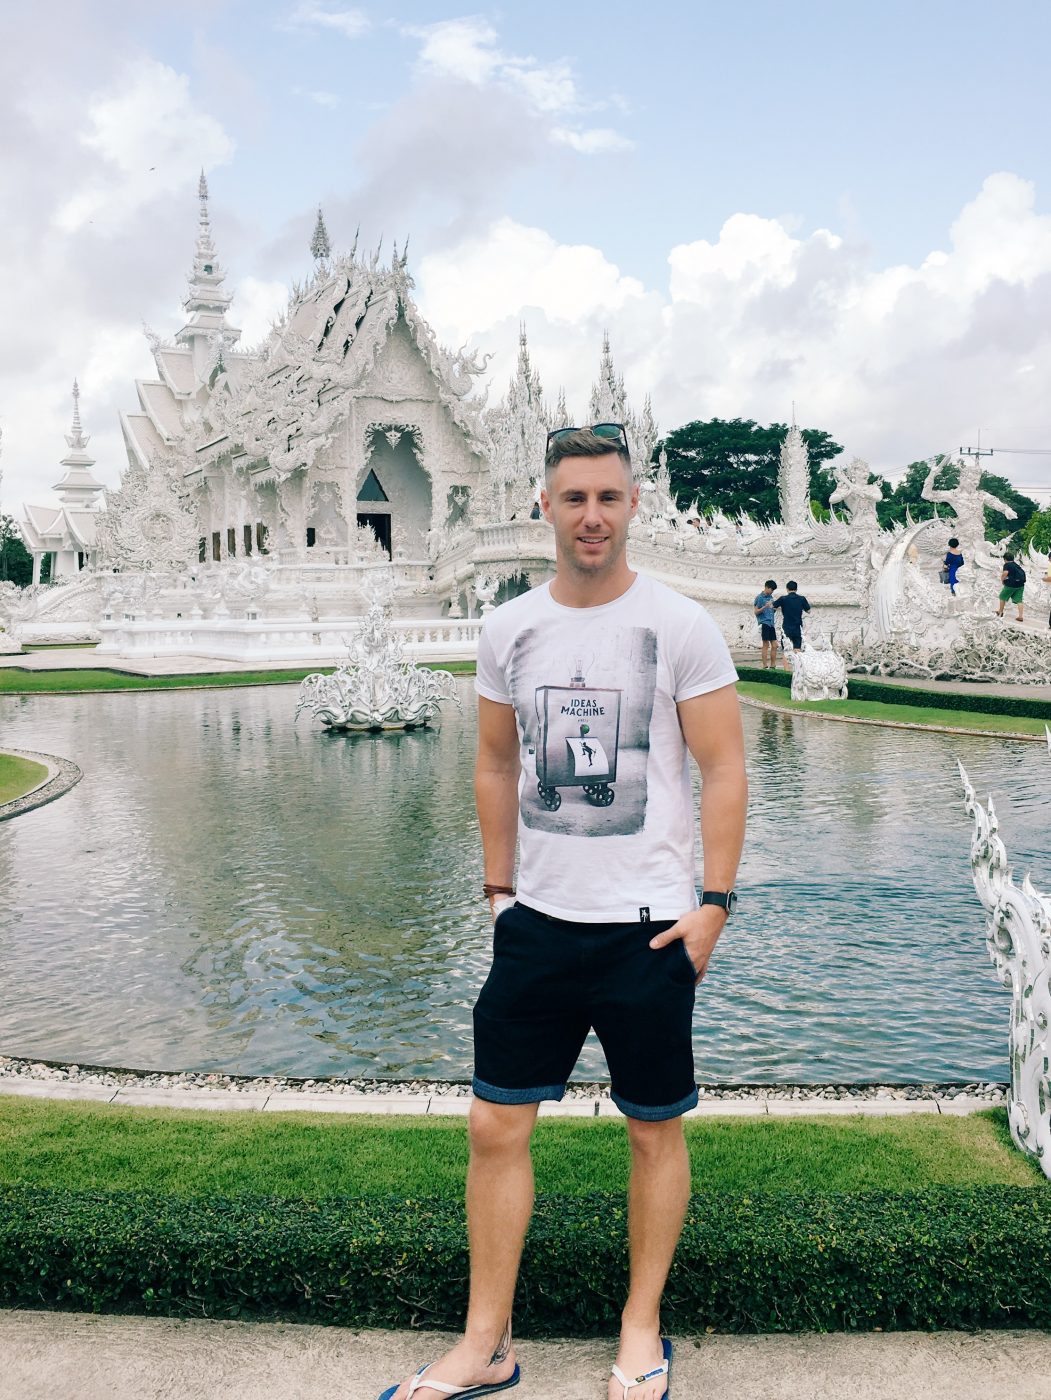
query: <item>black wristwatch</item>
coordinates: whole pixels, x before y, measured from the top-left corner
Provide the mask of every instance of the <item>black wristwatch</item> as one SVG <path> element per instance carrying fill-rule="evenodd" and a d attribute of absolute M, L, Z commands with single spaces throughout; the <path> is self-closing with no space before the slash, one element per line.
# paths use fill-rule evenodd
<path fill-rule="evenodd" d="M 715 905 L 725 909 L 728 918 L 732 917 L 737 905 L 737 893 L 733 890 L 726 892 L 704 890 L 701 895 L 700 902 L 701 906 L 708 905 Z"/>

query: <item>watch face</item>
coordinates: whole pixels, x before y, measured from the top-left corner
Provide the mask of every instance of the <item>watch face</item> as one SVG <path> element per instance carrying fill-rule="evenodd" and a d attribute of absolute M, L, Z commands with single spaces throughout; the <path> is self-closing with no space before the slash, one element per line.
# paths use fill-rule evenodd
<path fill-rule="evenodd" d="M 727 896 L 727 900 L 726 907 L 728 916 L 733 914 L 737 905 L 737 895 L 735 891 L 730 891 Z"/>

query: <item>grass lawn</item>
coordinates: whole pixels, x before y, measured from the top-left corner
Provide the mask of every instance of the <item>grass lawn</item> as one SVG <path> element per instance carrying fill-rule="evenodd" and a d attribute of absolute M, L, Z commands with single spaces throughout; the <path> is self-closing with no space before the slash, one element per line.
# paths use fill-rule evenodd
<path fill-rule="evenodd" d="M 6 803 L 19 797 L 45 780 L 47 775 L 47 769 L 44 765 L 18 756 L 0 753 L 0 803 Z"/>
<path fill-rule="evenodd" d="M 49 693 L 162 690 L 199 687 L 222 687 L 266 684 L 292 684 L 317 671 L 331 672 L 335 666 L 312 667 L 296 669 L 146 677 L 105 669 L 76 669 L 36 672 L 8 667 L 0 668 L 0 694 L 38 694 Z M 474 673 L 475 662 L 420 663 L 432 669 L 444 669 L 454 673 Z"/>
<path fill-rule="evenodd" d="M 340 1195 L 461 1196 L 467 1156 L 466 1123 L 461 1119 L 145 1109 L 90 1103 L 40 1101 L 0 1094 L 0 1183 L 81 1189 L 145 1189 L 187 1196 L 257 1194 L 315 1198 Z M 1040 1188 L 1045 1182 L 1038 1169 L 1010 1145 L 1004 1110 L 994 1109 L 965 1117 L 737 1118 L 690 1120 L 686 1127 L 697 1189 L 728 1192 L 891 1189 L 1000 1184 Z M 615 1120 L 547 1120 L 539 1122 L 534 1145 L 537 1190 L 570 1194 L 623 1189 L 629 1158 L 623 1124 Z"/>
<path fill-rule="evenodd" d="M 889 721 L 957 729 L 980 729 L 991 733 L 1008 732 L 1044 735 L 1046 720 L 957 709 L 941 709 L 864 700 L 793 702 L 786 687 L 749 681 L 739 681 L 737 687 L 739 694 L 798 712 L 835 714 L 883 722 Z"/>

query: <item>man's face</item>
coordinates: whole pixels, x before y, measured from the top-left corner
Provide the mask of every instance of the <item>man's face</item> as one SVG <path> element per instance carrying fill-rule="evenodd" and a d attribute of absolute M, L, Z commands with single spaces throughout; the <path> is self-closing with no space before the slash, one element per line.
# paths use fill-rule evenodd
<path fill-rule="evenodd" d="M 639 488 L 631 479 L 628 466 L 617 453 L 609 453 L 599 457 L 565 457 L 548 476 L 540 498 L 544 516 L 554 525 L 559 561 L 582 575 L 596 576 L 615 568 L 625 555 L 629 523 L 637 511 Z"/>

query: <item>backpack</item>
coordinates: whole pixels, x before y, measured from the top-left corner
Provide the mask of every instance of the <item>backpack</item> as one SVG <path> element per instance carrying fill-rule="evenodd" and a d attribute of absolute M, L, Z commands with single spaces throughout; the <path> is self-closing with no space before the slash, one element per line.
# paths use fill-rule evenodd
<path fill-rule="evenodd" d="M 1009 587 L 1023 587 L 1028 579 L 1025 570 L 1017 563 L 1012 561 L 1004 566 L 1008 574 L 1008 578 L 1007 582 Z"/>

